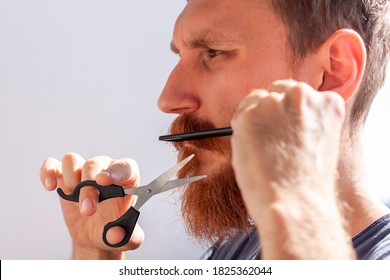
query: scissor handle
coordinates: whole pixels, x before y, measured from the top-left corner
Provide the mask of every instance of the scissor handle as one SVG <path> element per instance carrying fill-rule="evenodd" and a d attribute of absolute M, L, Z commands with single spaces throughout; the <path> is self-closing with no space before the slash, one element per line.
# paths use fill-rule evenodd
<path fill-rule="evenodd" d="M 96 183 L 96 181 L 90 180 L 85 180 L 87 181 L 83 181 L 77 185 L 73 192 L 73 193 L 68 195 L 64 193 L 62 189 L 60 188 L 57 189 L 57 192 L 61 198 L 62 198 L 69 201 L 79 202 L 79 196 L 81 188 L 88 186 L 91 186 L 96 188 L 99 192 L 99 202 L 103 201 L 107 199 L 119 197 L 123 197 L 126 195 L 125 194 L 122 187 L 114 184 L 107 186 L 103 186 Z"/>
<path fill-rule="evenodd" d="M 103 240 L 104 242 L 107 246 L 117 248 L 122 246 L 128 243 L 136 225 L 140 212 L 136 210 L 132 205 L 121 217 L 114 221 L 107 223 L 104 228 L 103 233 Z M 116 244 L 113 244 L 109 243 L 106 237 L 108 230 L 115 226 L 119 226 L 123 228 L 125 231 L 125 235 L 124 239 L 120 242 Z"/>

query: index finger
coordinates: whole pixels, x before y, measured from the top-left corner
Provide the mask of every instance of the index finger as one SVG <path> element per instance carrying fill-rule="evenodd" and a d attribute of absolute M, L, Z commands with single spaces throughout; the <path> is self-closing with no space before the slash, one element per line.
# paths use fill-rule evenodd
<path fill-rule="evenodd" d="M 98 184 L 103 185 L 118 184 L 126 188 L 134 187 L 138 185 L 140 180 L 140 175 L 139 168 L 137 162 L 129 158 L 122 158 L 124 159 L 113 160 L 108 167 L 98 174 L 95 179 Z"/>
<path fill-rule="evenodd" d="M 62 179 L 62 166 L 61 162 L 53 158 L 47 158 L 43 163 L 40 169 L 40 180 L 42 184 L 46 189 L 51 191 L 56 189 L 58 182 L 58 181 Z"/>

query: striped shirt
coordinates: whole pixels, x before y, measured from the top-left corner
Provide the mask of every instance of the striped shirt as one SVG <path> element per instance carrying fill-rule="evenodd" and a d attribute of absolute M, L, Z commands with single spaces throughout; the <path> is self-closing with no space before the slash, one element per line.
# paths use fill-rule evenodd
<path fill-rule="evenodd" d="M 390 214 L 388 214 L 379 219 L 358 234 L 352 238 L 352 240 L 358 259 L 365 260 L 390 260 Z M 261 250 L 261 246 L 255 228 L 253 228 L 249 233 L 243 232 L 238 233 L 232 238 L 225 241 L 220 245 L 215 245 L 206 252 L 202 258 L 212 260 L 225 260 L 229 259 L 234 260 L 251 260 L 260 258 Z"/>

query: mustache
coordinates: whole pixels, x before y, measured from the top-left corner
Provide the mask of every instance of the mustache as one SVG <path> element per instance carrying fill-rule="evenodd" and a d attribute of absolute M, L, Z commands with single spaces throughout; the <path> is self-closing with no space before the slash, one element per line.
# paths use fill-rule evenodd
<path fill-rule="evenodd" d="M 175 134 L 193 132 L 201 131 L 213 129 L 217 128 L 209 121 L 200 119 L 189 114 L 183 114 L 175 119 L 172 123 L 168 131 L 169 134 Z M 222 153 L 226 152 L 227 144 L 230 148 L 230 140 L 223 139 L 219 138 L 206 138 L 204 139 L 191 140 L 191 144 L 195 147 L 208 150 L 217 152 Z M 175 149 L 179 150 L 183 149 L 186 145 L 187 140 L 183 142 L 175 142 L 171 144 L 175 147 Z"/>

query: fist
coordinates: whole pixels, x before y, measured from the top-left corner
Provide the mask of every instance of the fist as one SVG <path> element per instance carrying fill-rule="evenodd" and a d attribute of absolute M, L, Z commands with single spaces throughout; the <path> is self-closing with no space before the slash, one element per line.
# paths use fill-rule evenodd
<path fill-rule="evenodd" d="M 318 92 L 306 84 L 290 80 L 274 82 L 267 90 L 255 90 L 242 100 L 232 120 L 233 135 L 232 140 L 233 163 L 236 179 L 247 207 L 250 214 L 255 216 L 277 199 L 283 197 L 293 199 L 303 193 L 325 193 L 334 191 L 341 134 L 344 120 L 345 108 L 344 100 L 335 92 Z"/>

